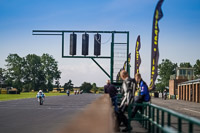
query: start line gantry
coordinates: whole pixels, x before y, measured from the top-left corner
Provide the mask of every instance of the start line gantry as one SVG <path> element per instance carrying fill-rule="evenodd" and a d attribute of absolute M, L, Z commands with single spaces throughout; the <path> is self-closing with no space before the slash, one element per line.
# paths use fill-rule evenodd
<path fill-rule="evenodd" d="M 70 30 L 33 30 L 31 35 L 46 35 L 61 36 L 62 38 L 62 58 L 88 58 L 92 59 L 97 66 L 110 78 L 111 83 L 116 84 L 121 84 L 121 81 L 116 79 L 118 73 L 125 63 L 126 63 L 126 69 L 129 74 L 130 74 L 130 67 L 128 59 L 129 53 L 129 31 L 100 31 Z M 101 56 L 101 46 L 101 36 L 102 34 L 107 36 L 111 35 L 110 50 L 110 56 Z M 110 59 L 110 74 L 98 63 L 95 59 Z M 82 34 L 82 55 L 76 55 L 77 41 L 77 35 L 75 34 Z M 88 55 L 89 43 L 89 35 L 91 34 L 95 34 L 94 37 L 94 54 L 96 55 Z M 70 34 L 70 49 L 69 55 L 66 55 L 64 50 L 65 44 L 65 34 Z M 125 42 L 115 42 L 117 37 L 122 38 L 124 39 L 121 40 L 126 40 Z M 124 38 L 124 36 L 119 37 L 118 35 L 125 35 L 125 39 Z"/>

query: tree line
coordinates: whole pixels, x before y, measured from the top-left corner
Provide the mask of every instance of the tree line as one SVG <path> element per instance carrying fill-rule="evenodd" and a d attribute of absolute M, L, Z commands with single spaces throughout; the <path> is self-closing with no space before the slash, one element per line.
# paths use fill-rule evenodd
<path fill-rule="evenodd" d="M 161 63 L 158 66 L 158 73 L 159 77 L 158 78 L 158 82 L 156 84 L 156 90 L 162 90 L 164 88 L 169 86 L 169 84 L 170 76 L 176 73 L 176 69 L 178 66 L 178 64 L 176 63 L 174 63 L 168 59 L 163 59 Z M 194 68 L 194 75 L 196 79 L 199 78 L 200 78 L 200 59 L 197 59 L 196 62 L 196 64 L 192 65 L 191 66 L 190 62 L 183 62 L 179 64 L 179 67 L 192 68 Z"/>
<path fill-rule="evenodd" d="M 77 88 L 81 88 L 79 89 L 84 91 L 82 92 L 89 93 L 96 93 L 98 91 L 99 92 L 103 92 L 104 90 L 104 88 L 102 87 L 97 87 L 96 83 L 90 84 L 92 83 L 87 82 L 83 82 L 80 87 Z M 72 80 L 69 80 L 68 82 L 63 85 L 65 86 L 63 86 L 65 91 L 68 90 L 73 91 L 74 89 L 74 87 L 72 83 Z"/>
<path fill-rule="evenodd" d="M 56 87 L 58 88 L 61 87 L 59 81 L 61 73 L 61 72 L 58 68 L 58 63 L 52 56 L 48 54 L 44 54 L 40 56 L 33 54 L 28 54 L 28 55 L 24 57 L 20 57 L 19 55 L 15 54 L 9 54 L 5 61 L 6 61 L 6 69 L 0 68 L 0 81 L 1 87 L 12 87 L 16 88 L 21 92 L 23 88 L 23 91 L 28 91 L 28 92 L 32 90 L 37 91 L 41 89 L 44 91 L 52 91 L 53 88 Z M 156 90 L 161 90 L 164 88 L 169 86 L 169 82 L 170 78 L 171 75 L 175 74 L 176 70 L 176 67 L 178 67 L 178 64 L 173 62 L 168 59 L 163 59 L 161 63 L 158 66 L 158 74 L 159 76 L 156 85 Z M 195 78 L 200 78 L 200 59 L 198 59 L 194 65 L 191 65 L 190 62 L 184 62 L 179 64 L 179 67 L 194 68 L 194 74 Z M 96 83 L 91 84 L 91 83 L 84 82 L 80 87 L 81 90 L 88 93 L 92 91 L 95 93 L 98 91 L 102 91 L 104 87 L 98 87 L 97 88 Z M 68 81 L 68 82 L 64 84 L 64 90 L 73 90 L 73 85 L 71 80 Z"/>
<path fill-rule="evenodd" d="M 50 92 L 53 88 L 53 82 L 55 81 L 58 86 L 61 73 L 62 72 L 58 70 L 58 63 L 52 56 L 48 54 L 44 54 L 40 56 L 33 54 L 28 54 L 28 55 L 24 57 L 20 57 L 19 55 L 15 54 L 9 54 L 5 61 L 6 61 L 6 69 L 0 68 L 0 75 L 2 87 L 8 87 L 8 86 L 16 88 L 21 92 L 23 88 L 26 91 L 30 91 L 32 90 L 37 91 L 40 89 L 44 90 L 42 91 L 47 91 L 47 88 Z"/>
<path fill-rule="evenodd" d="M 1 68 L 0 69 L 0 81 L 1 87 L 5 88 L 6 87 L 10 87 L 17 88 L 18 91 L 26 91 L 28 92 L 32 90 L 36 91 L 40 90 L 47 91 L 52 91 L 54 87 L 58 89 L 58 91 L 60 87 L 64 87 L 64 91 L 68 90 L 68 89 L 72 91 L 74 87 L 74 85 L 71 80 L 70 80 L 63 85 L 65 86 L 61 86 L 59 81 L 61 73 L 61 72 L 58 68 L 58 63 L 52 56 L 48 54 L 44 54 L 40 56 L 33 54 L 29 54 L 25 57 L 21 57 L 17 54 L 9 54 L 5 61 L 6 61 L 5 69 Z M 81 86 L 79 88 L 85 92 L 88 93 L 92 92 L 96 93 L 98 91 L 103 91 L 103 87 L 97 87 L 95 82 L 92 84 L 87 82 L 83 82 Z"/>

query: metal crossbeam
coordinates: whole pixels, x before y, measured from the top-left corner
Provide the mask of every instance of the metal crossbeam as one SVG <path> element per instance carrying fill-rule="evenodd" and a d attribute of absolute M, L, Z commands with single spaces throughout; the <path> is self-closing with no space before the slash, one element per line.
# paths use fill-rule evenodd
<path fill-rule="evenodd" d="M 32 35 L 55 35 L 62 36 L 62 58 L 88 58 L 92 59 L 97 65 L 110 79 L 111 83 L 115 82 L 114 81 L 114 77 L 113 79 L 114 73 L 114 46 L 115 44 L 117 45 L 122 44 L 127 45 L 127 49 L 125 49 L 127 57 L 127 70 L 130 75 L 130 67 L 128 63 L 129 45 L 129 31 L 97 31 L 79 30 L 33 30 L 32 33 Z M 110 56 L 65 56 L 64 53 L 64 34 L 66 33 L 102 33 L 111 34 L 112 36 L 111 45 L 111 49 Z M 93 59 L 97 59 L 95 58 L 104 59 L 110 59 L 110 75 L 103 69 L 99 63 L 95 60 Z M 115 41 L 115 36 L 116 32 L 118 34 L 126 34 L 127 36 L 127 41 L 123 43 L 117 43 L 113 42 Z"/>

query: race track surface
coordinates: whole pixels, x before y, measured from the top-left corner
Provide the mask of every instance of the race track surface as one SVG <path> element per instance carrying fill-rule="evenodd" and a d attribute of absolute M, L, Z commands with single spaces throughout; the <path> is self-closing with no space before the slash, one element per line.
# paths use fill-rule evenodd
<path fill-rule="evenodd" d="M 101 95 L 93 94 L 80 94 L 78 95 L 74 95 L 66 96 L 68 95 L 60 96 L 55 96 L 47 97 L 45 100 L 44 105 L 39 105 L 36 98 L 25 99 L 9 101 L 0 102 L 0 133 L 40 133 L 38 132 L 45 133 L 55 133 L 65 126 L 68 121 L 79 112 L 84 109 L 84 107 L 99 97 Z"/>

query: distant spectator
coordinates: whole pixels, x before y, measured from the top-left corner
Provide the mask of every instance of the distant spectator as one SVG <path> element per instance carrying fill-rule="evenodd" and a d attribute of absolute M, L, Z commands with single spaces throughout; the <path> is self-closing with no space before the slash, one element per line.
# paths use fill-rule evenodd
<path fill-rule="evenodd" d="M 165 101 L 167 98 L 167 93 L 166 88 L 163 93 L 164 99 Z"/>
<path fill-rule="evenodd" d="M 110 84 L 109 83 L 108 89 L 109 90 L 107 90 L 109 94 L 112 101 L 112 103 L 115 108 L 115 110 L 114 108 L 115 112 L 118 112 L 117 97 L 117 93 L 118 93 L 117 89 L 114 85 Z"/>
<path fill-rule="evenodd" d="M 107 83 L 104 87 L 104 93 L 107 94 L 108 92 L 108 88 L 110 84 L 110 80 L 107 80 Z"/>
<path fill-rule="evenodd" d="M 70 95 L 70 91 L 68 89 L 67 92 L 66 92 L 68 96 Z"/>

